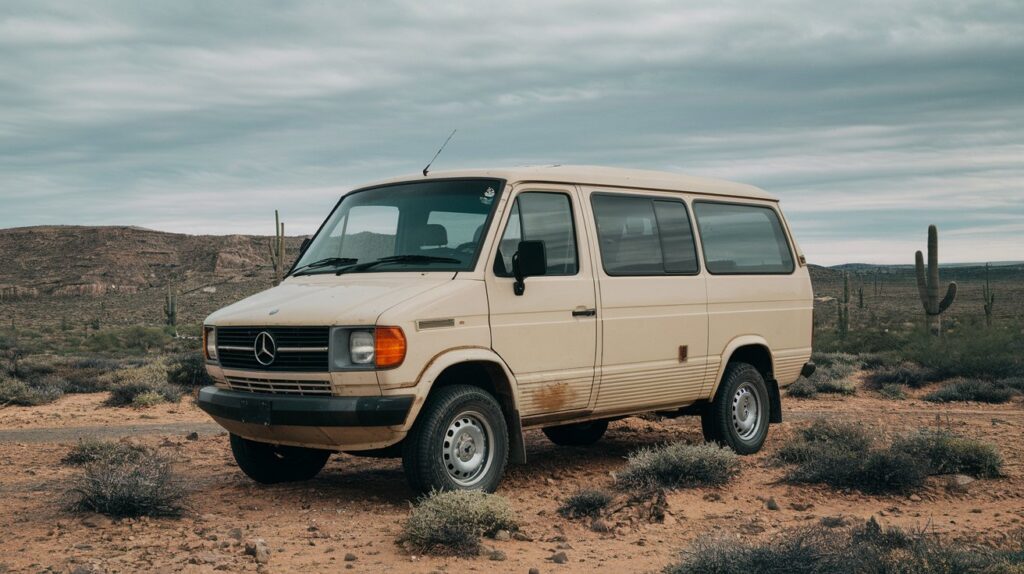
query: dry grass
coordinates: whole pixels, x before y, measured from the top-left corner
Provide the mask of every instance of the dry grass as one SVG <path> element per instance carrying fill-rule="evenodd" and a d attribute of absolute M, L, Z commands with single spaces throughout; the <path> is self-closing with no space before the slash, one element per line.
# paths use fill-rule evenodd
<path fill-rule="evenodd" d="M 635 452 L 628 457 L 626 468 L 616 474 L 616 484 L 619 488 L 636 492 L 642 492 L 665 488 L 669 489 L 702 486 L 713 486 L 727 483 L 739 473 L 740 465 L 737 455 L 732 451 L 714 444 L 691 445 L 683 443 L 673 443 L 655 448 L 644 448 Z"/>
<path fill-rule="evenodd" d="M 480 550 L 480 536 L 492 536 L 499 530 L 513 531 L 518 529 L 518 523 L 506 500 L 500 496 L 472 491 L 435 492 L 423 499 L 413 510 L 398 540 L 413 552 L 443 555 L 474 555 Z"/>

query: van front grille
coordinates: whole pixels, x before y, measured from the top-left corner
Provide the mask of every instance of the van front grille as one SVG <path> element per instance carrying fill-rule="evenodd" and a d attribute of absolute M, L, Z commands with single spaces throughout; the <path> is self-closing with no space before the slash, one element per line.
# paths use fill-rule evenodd
<path fill-rule="evenodd" d="M 301 395 L 328 396 L 332 394 L 330 382 L 323 380 L 286 380 L 228 376 L 226 380 L 231 390 L 261 393 L 278 394 Z"/>
<path fill-rule="evenodd" d="M 219 361 L 222 367 L 236 369 L 285 372 L 329 372 L 329 327 L 222 327 L 217 329 L 217 348 Z M 270 334 L 276 347 L 273 360 L 266 364 L 261 363 L 257 358 L 255 351 L 257 337 L 264 332 Z M 268 357 L 264 356 L 264 363 Z"/>

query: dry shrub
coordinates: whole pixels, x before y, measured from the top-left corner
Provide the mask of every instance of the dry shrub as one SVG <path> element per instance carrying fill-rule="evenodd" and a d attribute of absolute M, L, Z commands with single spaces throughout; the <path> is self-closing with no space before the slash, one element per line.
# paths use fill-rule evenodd
<path fill-rule="evenodd" d="M 558 509 L 558 512 L 562 517 L 571 518 L 596 517 L 607 507 L 614 497 L 607 492 L 595 490 L 583 490 L 572 495 L 566 499 Z"/>
<path fill-rule="evenodd" d="M 159 516 L 179 516 L 183 510 L 185 492 L 180 481 L 173 472 L 170 461 L 151 451 L 125 457 L 113 450 L 86 464 L 83 473 L 74 480 L 70 492 L 72 510 L 96 512 L 116 517 Z"/>
<path fill-rule="evenodd" d="M 506 500 L 500 496 L 474 491 L 432 492 L 414 508 L 398 540 L 410 550 L 416 552 L 443 555 L 459 555 L 466 556 L 478 553 L 481 536 L 492 536 L 499 530 L 515 531 L 518 527 L 518 523 Z"/>
<path fill-rule="evenodd" d="M 923 399 L 933 402 L 964 402 L 968 401 L 998 404 L 1007 402 L 1017 394 L 1016 390 L 1000 383 L 976 379 L 961 379 L 954 380 L 945 386 L 926 395 Z"/>
<path fill-rule="evenodd" d="M 101 460 L 120 462 L 128 462 L 140 459 L 152 453 L 147 447 L 129 442 L 122 442 L 104 441 L 96 439 L 84 439 L 77 443 L 61 461 L 65 464 L 76 466 L 81 466 Z"/>
<path fill-rule="evenodd" d="M 63 394 L 63 389 L 59 380 L 49 375 L 33 381 L 27 381 L 0 373 L 0 406 L 7 405 L 34 406 L 51 403 L 59 399 Z"/>
<path fill-rule="evenodd" d="M 857 370 L 861 363 L 859 356 L 843 353 L 815 353 L 812 358 L 818 369 L 808 378 L 802 378 L 788 387 L 787 392 L 788 396 L 799 398 L 811 398 L 820 393 L 851 395 L 856 394 L 856 386 L 850 378 Z"/>
<path fill-rule="evenodd" d="M 178 402 L 185 391 L 176 385 L 169 384 L 166 379 L 166 364 L 162 361 L 154 361 L 138 366 L 112 372 L 105 377 L 109 380 L 110 396 L 106 402 L 107 406 L 125 406 L 129 405 L 144 406 L 164 401 L 171 402 Z"/>
<path fill-rule="evenodd" d="M 999 453 L 993 445 L 958 435 L 950 431 L 942 430 L 921 430 L 914 434 L 898 438 L 894 443 L 892 448 L 924 461 L 928 464 L 930 474 L 965 474 L 981 478 L 994 478 L 1002 476 L 1003 461 Z"/>
<path fill-rule="evenodd" d="M 778 461 L 796 465 L 785 475 L 788 481 L 796 483 L 821 483 L 840 488 L 850 488 L 869 493 L 905 492 L 921 487 L 929 474 L 962 473 L 980 477 L 999 476 L 1002 462 L 994 447 L 944 431 L 920 431 L 916 434 L 898 438 L 887 447 L 876 447 L 867 432 L 855 425 L 819 420 L 782 446 L 776 455 Z"/>
<path fill-rule="evenodd" d="M 877 388 L 889 384 L 896 384 L 914 388 L 919 388 L 942 378 L 936 370 L 911 362 L 904 362 L 897 365 L 884 367 L 870 373 L 866 381 Z"/>
<path fill-rule="evenodd" d="M 908 397 L 902 385 L 894 384 L 886 384 L 879 387 L 878 392 L 884 397 L 893 400 L 904 400 Z"/>
<path fill-rule="evenodd" d="M 166 379 L 169 384 L 187 388 L 209 385 L 213 382 L 206 370 L 206 360 L 200 352 L 178 354 L 168 361 Z"/>
<path fill-rule="evenodd" d="M 769 540 L 745 542 L 730 538 L 701 538 L 684 555 L 681 561 L 666 568 L 665 574 L 749 574 L 865 574 L 990 574 L 1020 572 L 1021 551 L 1010 552 L 956 545 L 924 532 L 909 532 L 896 528 L 883 528 L 873 518 L 866 523 L 852 528 L 835 529 L 805 528 L 786 531 Z"/>
<path fill-rule="evenodd" d="M 740 465 L 737 455 L 732 451 L 714 444 L 691 445 L 677 442 L 654 448 L 643 448 L 629 455 L 626 468 L 616 474 L 616 484 L 621 488 L 637 492 L 642 492 L 665 488 L 669 489 L 702 486 L 712 486 L 725 484 L 739 473 Z"/>

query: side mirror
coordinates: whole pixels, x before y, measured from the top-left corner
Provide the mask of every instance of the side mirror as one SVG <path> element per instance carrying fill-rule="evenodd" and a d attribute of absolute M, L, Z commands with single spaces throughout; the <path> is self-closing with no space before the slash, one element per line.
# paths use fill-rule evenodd
<path fill-rule="evenodd" d="M 517 250 L 512 259 L 513 273 L 515 277 L 514 290 L 515 295 L 520 296 L 525 293 L 525 285 L 524 281 L 525 277 L 545 275 L 547 270 L 546 251 L 544 242 L 539 240 L 525 240 L 519 242 Z"/>
<path fill-rule="evenodd" d="M 299 251 L 300 257 L 303 253 L 304 254 L 311 242 L 311 238 L 307 237 L 305 238 L 304 238 L 300 246 Z"/>

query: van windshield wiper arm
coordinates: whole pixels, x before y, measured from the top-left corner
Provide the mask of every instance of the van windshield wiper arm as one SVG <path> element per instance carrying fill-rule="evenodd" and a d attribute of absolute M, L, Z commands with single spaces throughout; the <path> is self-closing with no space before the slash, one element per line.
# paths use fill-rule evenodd
<path fill-rule="evenodd" d="M 349 265 L 357 263 L 359 259 L 344 257 L 329 257 L 305 265 L 297 269 L 290 274 L 290 276 L 298 276 L 308 274 L 310 274 L 303 272 L 328 266 L 345 265 Z"/>
<path fill-rule="evenodd" d="M 453 258 L 414 254 L 408 254 L 406 255 L 398 255 L 380 258 L 372 261 L 348 266 L 338 270 L 335 275 L 340 275 L 345 273 L 356 272 L 372 268 L 382 264 L 395 263 L 463 263 L 461 260 Z"/>

